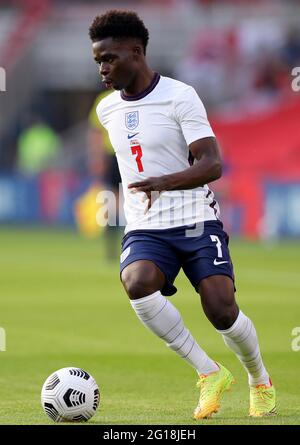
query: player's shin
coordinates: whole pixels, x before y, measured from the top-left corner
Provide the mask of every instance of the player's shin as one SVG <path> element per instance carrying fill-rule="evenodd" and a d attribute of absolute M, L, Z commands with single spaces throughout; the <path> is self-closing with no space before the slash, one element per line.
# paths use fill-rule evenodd
<path fill-rule="evenodd" d="M 226 345 L 235 353 L 248 373 L 249 385 L 253 386 L 261 384 L 269 385 L 269 376 L 264 366 L 261 355 L 257 336 L 255 328 L 251 320 L 240 311 L 236 320 L 230 328 L 226 330 L 217 330 L 222 336 Z"/>
<path fill-rule="evenodd" d="M 195 368 L 199 374 L 208 374 L 219 369 L 215 362 L 209 358 L 205 352 L 200 347 L 184 325 L 182 318 L 179 312 L 172 303 L 163 296 L 159 290 L 151 295 L 135 300 L 130 300 L 132 306 L 141 322 L 158 336 L 164 340 L 168 346 Z"/>

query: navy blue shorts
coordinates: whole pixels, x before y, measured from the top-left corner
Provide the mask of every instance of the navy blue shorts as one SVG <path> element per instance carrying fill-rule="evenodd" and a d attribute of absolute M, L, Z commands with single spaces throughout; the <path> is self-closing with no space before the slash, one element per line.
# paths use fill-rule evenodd
<path fill-rule="evenodd" d="M 200 234 L 195 233 L 196 225 L 176 227 L 168 229 L 156 230 L 134 230 L 126 234 L 123 238 L 120 268 L 120 272 L 131 263 L 140 260 L 150 260 L 157 265 L 164 274 L 166 279 L 163 289 L 161 291 L 163 295 L 168 296 L 175 294 L 177 290 L 173 283 L 181 268 L 197 292 L 197 286 L 202 279 L 213 275 L 228 275 L 234 282 L 234 276 L 233 267 L 228 247 L 229 238 L 227 234 L 223 229 L 223 224 L 219 221 L 206 221 Z M 187 236 L 187 229 L 189 234 L 194 236 Z"/>

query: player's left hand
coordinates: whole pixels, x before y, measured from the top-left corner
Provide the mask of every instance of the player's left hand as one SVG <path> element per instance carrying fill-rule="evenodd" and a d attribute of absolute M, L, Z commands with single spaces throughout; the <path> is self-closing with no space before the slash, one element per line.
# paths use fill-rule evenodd
<path fill-rule="evenodd" d="M 128 185 L 128 189 L 131 189 L 132 193 L 144 192 L 145 194 L 143 201 L 148 200 L 147 206 L 145 212 L 146 213 L 150 208 L 161 193 L 167 189 L 168 182 L 167 175 L 159 177 L 150 177 L 142 181 L 132 183 Z"/>

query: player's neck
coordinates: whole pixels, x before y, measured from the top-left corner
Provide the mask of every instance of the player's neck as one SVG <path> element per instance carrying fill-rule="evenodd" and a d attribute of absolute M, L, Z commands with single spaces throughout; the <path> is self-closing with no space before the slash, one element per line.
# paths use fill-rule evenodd
<path fill-rule="evenodd" d="M 147 89 L 151 84 L 155 75 L 155 72 L 150 69 L 149 67 L 145 67 L 145 69 L 141 70 L 136 77 L 136 78 L 132 84 L 128 87 L 126 89 L 122 90 L 122 93 L 126 96 L 136 96 L 138 95 Z"/>

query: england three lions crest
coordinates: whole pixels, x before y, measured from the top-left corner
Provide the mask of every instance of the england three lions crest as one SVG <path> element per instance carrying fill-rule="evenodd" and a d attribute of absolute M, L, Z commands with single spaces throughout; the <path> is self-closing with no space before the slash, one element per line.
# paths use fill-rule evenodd
<path fill-rule="evenodd" d="M 132 130 L 136 129 L 139 124 L 139 113 L 138 111 L 135 111 L 131 112 L 125 113 L 125 123 L 126 127 L 130 130 Z"/>

